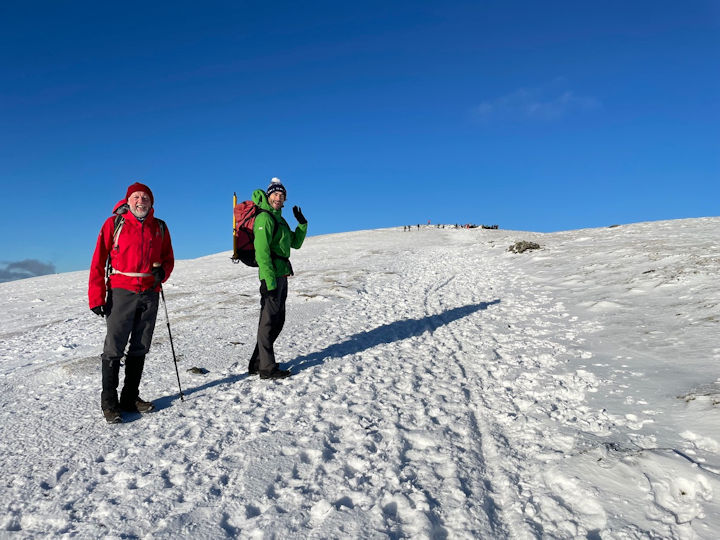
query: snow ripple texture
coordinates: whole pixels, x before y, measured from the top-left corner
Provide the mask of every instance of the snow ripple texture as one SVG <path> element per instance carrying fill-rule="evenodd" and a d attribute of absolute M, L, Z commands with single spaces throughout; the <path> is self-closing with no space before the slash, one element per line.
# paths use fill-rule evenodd
<path fill-rule="evenodd" d="M 720 218 L 707 218 L 548 234 L 425 227 L 409 232 L 393 229 L 311 237 L 292 258 L 298 274 L 290 281 L 287 324 L 277 344 L 278 359 L 296 374 L 284 381 L 263 381 L 245 374 L 260 310 L 255 270 L 230 264 L 227 253 L 179 263 L 165 290 L 186 401 L 180 400 L 162 307 L 140 391 L 159 408 L 150 415 L 126 415 L 123 425 L 106 426 L 99 411 L 100 353 L 105 326 L 85 306 L 86 271 L 1 284 L 0 383 L 0 537 L 310 538 L 716 538 L 720 527 L 720 421 L 717 254 Z M 541 250 L 512 255 L 506 248 L 520 239 L 539 242 Z M 188 373 L 190 367 L 203 367 L 207 374 Z"/>

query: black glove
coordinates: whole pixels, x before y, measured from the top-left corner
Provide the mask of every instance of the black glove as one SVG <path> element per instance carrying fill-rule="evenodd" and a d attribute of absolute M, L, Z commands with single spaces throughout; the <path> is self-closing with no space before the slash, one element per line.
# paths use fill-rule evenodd
<path fill-rule="evenodd" d="M 306 224 L 307 220 L 304 216 L 302 212 L 300 207 L 294 205 L 293 209 L 293 213 L 295 217 L 299 224 Z"/>
<path fill-rule="evenodd" d="M 156 266 L 152 268 L 151 272 L 155 279 L 153 287 L 156 287 L 162 283 L 165 277 L 165 271 L 162 266 Z"/>
<path fill-rule="evenodd" d="M 101 317 L 105 317 L 106 314 L 104 305 L 100 305 L 91 308 L 91 311 L 97 315 Z"/>

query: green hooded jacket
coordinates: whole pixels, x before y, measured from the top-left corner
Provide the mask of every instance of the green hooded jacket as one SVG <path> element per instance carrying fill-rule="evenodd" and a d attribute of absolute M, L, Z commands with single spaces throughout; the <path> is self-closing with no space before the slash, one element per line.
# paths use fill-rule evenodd
<path fill-rule="evenodd" d="M 265 281 L 268 291 L 276 289 L 276 278 L 291 275 L 291 267 L 288 261 L 278 258 L 274 258 L 272 254 L 280 257 L 289 258 L 291 248 L 298 249 L 302 246 L 307 232 L 307 224 L 299 224 L 293 232 L 279 210 L 274 210 L 268 202 L 265 192 L 260 188 L 253 192 L 252 199 L 254 203 L 268 212 L 261 212 L 256 216 L 253 228 L 255 256 L 259 269 L 259 279 Z M 276 226 L 280 228 L 278 232 L 274 231 Z"/>

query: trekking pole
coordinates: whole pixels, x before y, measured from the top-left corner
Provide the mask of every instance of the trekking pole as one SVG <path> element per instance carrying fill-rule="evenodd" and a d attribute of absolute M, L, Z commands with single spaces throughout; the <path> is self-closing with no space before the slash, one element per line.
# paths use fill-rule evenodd
<path fill-rule="evenodd" d="M 179 393 L 181 401 L 184 401 L 184 398 L 181 386 L 174 347 L 172 337 L 166 301 L 164 295 L 164 290 L 161 283 L 161 291 L 160 291 L 163 304 L 166 316 L 166 320 L 169 336 L 174 364 L 179 388 Z M 153 267 L 154 266 L 159 266 L 159 263 L 154 263 Z"/>

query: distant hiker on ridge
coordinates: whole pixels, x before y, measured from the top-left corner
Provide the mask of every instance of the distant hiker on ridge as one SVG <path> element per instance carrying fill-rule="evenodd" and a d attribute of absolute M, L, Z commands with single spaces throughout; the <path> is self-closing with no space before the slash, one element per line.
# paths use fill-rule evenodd
<path fill-rule="evenodd" d="M 145 413 L 153 410 L 155 405 L 139 398 L 139 387 L 146 355 L 150 348 L 158 310 L 160 285 L 169 278 L 174 266 L 174 256 L 169 232 L 164 222 L 154 217 L 154 197 L 149 187 L 139 182 L 128 187 L 125 198 L 117 203 L 111 216 L 104 223 L 99 234 L 89 273 L 89 307 L 95 314 L 106 318 L 107 330 L 102 356 L 102 381 L 101 408 L 108 423 L 122 423 L 120 411 Z M 124 385 L 118 401 L 119 365 L 125 354 L 125 372 Z M 129 339 L 129 349 L 124 352 Z"/>
<path fill-rule="evenodd" d="M 258 374 L 261 379 L 281 379 L 291 375 L 291 371 L 279 369 L 274 352 L 274 344 L 284 325 L 286 312 L 285 307 L 288 290 L 288 276 L 294 275 L 289 259 L 291 248 L 300 249 L 306 236 L 308 224 L 299 206 L 293 206 L 293 213 L 298 223 L 295 232 L 291 230 L 281 213 L 286 199 L 286 189 L 278 178 L 273 178 L 266 192 L 260 189 L 253 191 L 252 201 L 263 210 L 258 213 L 253 224 L 255 256 L 259 269 L 261 308 L 256 345 L 248 366 L 249 375 Z"/>

